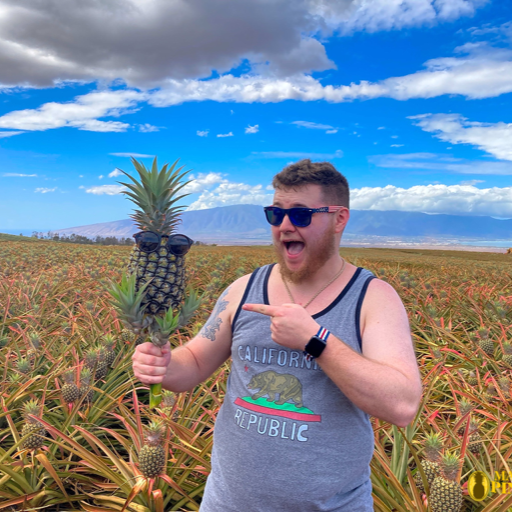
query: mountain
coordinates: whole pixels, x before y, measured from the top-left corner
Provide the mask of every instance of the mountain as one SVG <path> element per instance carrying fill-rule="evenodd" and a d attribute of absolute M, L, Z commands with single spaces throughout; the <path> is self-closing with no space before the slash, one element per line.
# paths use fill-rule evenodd
<path fill-rule="evenodd" d="M 512 220 L 499 220 L 489 217 L 445 215 L 434 215 L 412 212 L 390 211 L 351 210 L 351 217 L 344 234 L 355 236 L 387 236 L 406 237 L 465 238 L 487 240 L 508 239 L 512 240 Z M 265 219 L 261 205 L 234 205 L 203 210 L 186 211 L 181 214 L 182 222 L 178 228 L 178 232 L 186 234 L 195 240 L 208 241 L 258 240 L 271 242 L 270 226 Z M 77 234 L 89 237 L 104 236 L 129 237 L 138 230 L 130 219 L 57 230 L 52 232 L 66 235 Z"/>

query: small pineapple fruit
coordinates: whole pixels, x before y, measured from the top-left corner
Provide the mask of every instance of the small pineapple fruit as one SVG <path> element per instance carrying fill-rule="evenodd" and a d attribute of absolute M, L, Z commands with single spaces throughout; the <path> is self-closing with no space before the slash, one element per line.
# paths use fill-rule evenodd
<path fill-rule="evenodd" d="M 36 400 L 30 400 L 24 404 L 23 416 L 26 422 L 21 431 L 21 437 L 27 436 L 23 441 L 21 445 L 23 449 L 32 450 L 36 450 L 40 448 L 44 445 L 44 439 L 46 436 L 46 431 L 39 421 L 36 419 L 29 416 L 32 415 L 38 417 L 40 416 L 40 407 Z"/>
<path fill-rule="evenodd" d="M 504 354 L 502 358 L 503 363 L 509 367 L 512 367 L 512 346 L 509 342 L 505 342 L 504 344 L 503 342 L 503 350 Z"/>
<path fill-rule="evenodd" d="M 121 332 L 121 339 L 125 342 L 130 343 L 134 341 L 135 339 L 135 334 L 129 330 L 127 329 L 123 329 Z"/>
<path fill-rule="evenodd" d="M 468 441 L 468 448 L 473 454 L 478 455 L 482 446 L 482 442 L 481 437 L 478 431 L 480 425 L 478 421 L 474 419 L 471 419 L 470 424 L 469 436 Z"/>
<path fill-rule="evenodd" d="M 468 385 L 473 386 L 479 385 L 478 384 L 478 379 L 475 371 L 470 371 L 468 375 L 467 380 Z"/>
<path fill-rule="evenodd" d="M 157 421 L 152 421 L 145 430 L 145 443 L 139 454 L 139 469 L 145 478 L 154 478 L 158 476 L 163 472 L 165 465 L 165 451 L 163 445 L 164 427 L 162 423 Z"/>
<path fill-rule="evenodd" d="M 510 381 L 508 377 L 507 376 L 503 376 L 498 380 L 498 384 L 503 395 L 507 400 L 510 399 Z"/>
<path fill-rule="evenodd" d="M 27 352 L 27 358 L 30 362 L 33 367 L 36 358 L 38 354 L 41 344 L 39 335 L 34 332 L 29 334 L 29 340 L 30 348 Z"/>
<path fill-rule="evenodd" d="M 91 387 L 92 375 L 92 371 L 86 367 L 82 369 L 80 379 L 80 398 L 83 398 L 85 402 L 91 403 L 94 395 L 94 391 Z"/>
<path fill-rule="evenodd" d="M 429 502 L 432 512 L 459 512 L 462 505 L 462 489 L 457 479 L 459 467 L 459 457 L 453 453 L 445 453 L 441 459 L 441 476 L 436 477 L 433 482 L 429 498 Z"/>
<path fill-rule="evenodd" d="M 97 351 L 98 357 L 98 361 L 96 369 L 95 378 L 100 380 L 105 378 L 108 372 L 109 366 L 106 361 L 106 351 L 104 347 L 100 347 Z"/>
<path fill-rule="evenodd" d="M 103 337 L 103 347 L 105 350 L 105 361 L 108 367 L 112 367 L 116 357 L 116 353 L 114 350 L 115 345 L 115 341 L 112 335 L 108 334 Z"/>
<path fill-rule="evenodd" d="M 484 398 L 490 402 L 492 402 L 498 400 L 498 394 L 495 386 L 491 383 L 492 384 L 489 384 L 484 393 Z"/>
<path fill-rule="evenodd" d="M 75 382 L 75 376 L 73 370 L 67 370 L 63 375 L 63 379 L 65 383 L 61 390 L 63 398 L 66 403 L 73 403 L 80 399 L 80 391 L 78 387 Z"/>
<path fill-rule="evenodd" d="M 17 367 L 18 371 L 19 372 L 24 375 L 28 375 L 31 372 L 32 368 L 29 360 L 24 358 L 20 358 L 17 363 Z"/>
<path fill-rule="evenodd" d="M 433 482 L 436 477 L 440 476 L 440 466 L 439 468 L 440 455 L 443 445 L 440 433 L 432 433 L 426 435 L 426 438 L 424 443 L 426 460 L 421 460 L 421 465 L 428 482 L 429 488 L 431 488 Z M 421 492 L 426 492 L 420 472 L 418 470 L 415 476 L 415 485 L 419 488 Z"/>
<path fill-rule="evenodd" d="M 460 416 L 456 419 L 456 423 L 465 415 L 470 412 L 473 408 L 473 405 L 467 399 L 463 398 L 462 398 L 459 403 L 460 411 Z M 469 416 L 467 416 L 465 422 L 464 420 L 457 430 L 457 434 L 461 436 L 463 435 L 466 427 L 466 422 L 470 420 Z"/>
<path fill-rule="evenodd" d="M 171 416 L 176 400 L 174 393 L 168 390 L 162 390 L 162 412 L 167 416 Z M 172 417 L 173 421 L 176 421 L 179 415 L 177 410 Z"/>
<path fill-rule="evenodd" d="M 479 339 L 478 345 L 484 352 L 484 353 L 490 357 L 493 357 L 494 353 L 495 346 L 493 341 L 488 337 L 489 333 L 488 329 L 480 328 L 477 332 Z"/>
<path fill-rule="evenodd" d="M 98 352 L 96 348 L 91 348 L 86 352 L 84 361 L 85 367 L 89 369 L 94 376 L 96 377 L 95 373 L 97 368 L 98 360 Z"/>

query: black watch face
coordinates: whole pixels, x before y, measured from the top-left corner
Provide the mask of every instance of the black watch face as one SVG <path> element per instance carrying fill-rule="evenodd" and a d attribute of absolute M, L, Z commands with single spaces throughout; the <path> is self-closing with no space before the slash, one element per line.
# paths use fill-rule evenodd
<path fill-rule="evenodd" d="M 327 344 L 324 341 L 319 338 L 315 336 L 310 340 L 306 347 L 306 351 L 312 355 L 314 357 L 319 357 Z"/>

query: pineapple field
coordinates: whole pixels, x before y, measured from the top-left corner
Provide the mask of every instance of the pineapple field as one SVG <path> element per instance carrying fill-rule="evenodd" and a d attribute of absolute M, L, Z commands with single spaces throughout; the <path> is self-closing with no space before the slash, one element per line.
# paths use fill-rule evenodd
<path fill-rule="evenodd" d="M 110 292 L 113 283 L 120 283 L 133 258 L 130 247 L 84 246 L 0 235 L 0 510 L 161 512 L 198 510 L 209 471 L 215 419 L 224 396 L 229 368 L 228 363 L 192 392 L 176 394 L 163 390 L 159 406 L 150 408 L 150 389 L 133 378 L 131 358 L 135 345 L 145 340 L 124 328 Z M 467 483 L 473 471 L 483 472 L 492 483 L 498 475 L 512 477 L 509 461 L 512 453 L 512 258 L 507 254 L 443 251 L 341 248 L 341 255 L 353 264 L 364 267 L 396 288 L 406 306 L 424 387 L 422 400 L 416 419 L 404 429 L 373 418 L 375 449 L 371 467 L 375 510 L 407 512 L 512 511 L 512 495 L 505 483 L 481 501 L 471 498 Z M 272 247 L 218 247 L 193 245 L 187 255 L 187 266 L 178 267 L 175 275 L 202 296 L 202 303 L 188 322 L 171 333 L 171 346 L 180 346 L 196 335 L 208 318 L 218 297 L 232 281 L 275 259 Z M 172 261 L 165 261 L 166 274 L 172 271 Z"/>

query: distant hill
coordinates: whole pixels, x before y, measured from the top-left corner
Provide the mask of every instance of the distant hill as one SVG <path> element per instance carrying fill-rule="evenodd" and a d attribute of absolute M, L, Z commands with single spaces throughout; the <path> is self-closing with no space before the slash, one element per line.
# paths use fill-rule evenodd
<path fill-rule="evenodd" d="M 351 217 L 345 232 L 348 235 L 354 235 L 410 237 L 446 237 L 479 239 L 483 240 L 512 239 L 512 220 L 499 220 L 489 217 L 445 215 L 430 215 L 422 213 L 394 211 L 367 211 L 351 210 Z M 178 228 L 178 232 L 184 233 L 196 240 L 206 241 L 243 239 L 262 240 L 271 240 L 270 226 L 265 219 L 261 205 L 234 205 L 203 210 L 186 211 L 181 214 L 182 222 Z M 104 236 L 129 237 L 138 230 L 130 219 L 57 230 L 52 232 L 68 235 L 73 233 L 89 237 Z"/>

